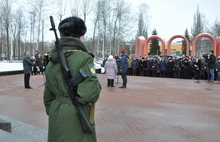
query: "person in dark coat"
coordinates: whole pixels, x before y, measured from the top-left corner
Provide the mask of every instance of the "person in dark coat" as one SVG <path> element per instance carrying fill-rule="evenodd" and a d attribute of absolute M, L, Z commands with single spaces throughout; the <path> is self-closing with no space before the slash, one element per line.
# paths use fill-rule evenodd
<path fill-rule="evenodd" d="M 135 57 L 133 57 L 132 64 L 132 71 L 134 76 L 137 76 L 137 70 L 139 62 L 137 58 Z"/>
<path fill-rule="evenodd" d="M 216 80 L 220 81 L 220 58 L 218 58 L 218 61 L 216 65 L 216 70 L 217 76 Z"/>
<path fill-rule="evenodd" d="M 128 62 L 128 57 L 126 53 L 125 54 L 125 50 L 122 50 L 121 52 L 120 67 L 121 76 L 123 81 L 123 85 L 118 88 L 126 88 L 127 84 L 127 76 Z"/>
<path fill-rule="evenodd" d="M 145 65 L 146 67 L 145 63 L 146 65 L 145 58 L 143 56 L 139 62 L 139 66 L 140 76 L 144 76 L 145 70 Z"/>
<path fill-rule="evenodd" d="M 167 67 L 167 74 L 168 78 L 173 78 L 173 77 L 174 63 L 172 59 L 171 58 L 168 60 Z"/>
<path fill-rule="evenodd" d="M 167 66 L 166 68 L 167 64 L 166 61 L 164 59 L 163 57 L 159 63 L 160 77 L 165 77 L 165 74 L 167 70 Z"/>
<path fill-rule="evenodd" d="M 190 62 L 189 64 L 188 59 L 185 59 L 182 64 L 182 67 L 183 79 L 191 79 L 191 71 Z"/>
<path fill-rule="evenodd" d="M 179 56 L 178 55 L 174 61 L 174 78 L 180 78 L 181 68 L 181 60 Z"/>
<path fill-rule="evenodd" d="M 216 58 L 214 54 L 214 51 L 212 50 L 210 51 L 210 55 L 209 59 L 205 60 L 208 62 L 208 66 L 210 73 L 211 77 L 210 78 L 210 83 L 213 83 L 214 81 L 215 76 L 214 71 L 214 70 L 216 67 Z"/>
<path fill-rule="evenodd" d="M 34 64 L 31 60 L 30 56 L 30 52 L 28 51 L 26 51 L 23 57 L 23 64 L 24 78 L 24 87 L 27 89 L 32 89 L 32 87 L 30 85 L 30 75 L 32 72 L 32 67 Z"/>
<path fill-rule="evenodd" d="M 152 76 L 155 77 L 157 76 L 158 62 L 156 59 L 156 58 L 155 56 L 151 62 Z"/>
<path fill-rule="evenodd" d="M 44 64 L 43 60 L 40 54 L 38 54 L 38 58 L 36 60 L 36 65 L 38 69 L 38 74 L 40 74 L 44 75 L 44 69 L 43 71 Z"/>
<path fill-rule="evenodd" d="M 149 57 L 147 57 L 146 64 L 146 69 L 145 67 L 146 72 L 146 76 L 150 77 L 151 75 L 152 77 L 151 64 L 151 58 Z"/>
<path fill-rule="evenodd" d="M 192 65 L 195 79 L 198 79 L 199 81 L 200 77 L 200 73 L 202 68 L 202 64 L 200 59 L 199 58 L 198 56 L 193 63 L 193 67 Z"/>

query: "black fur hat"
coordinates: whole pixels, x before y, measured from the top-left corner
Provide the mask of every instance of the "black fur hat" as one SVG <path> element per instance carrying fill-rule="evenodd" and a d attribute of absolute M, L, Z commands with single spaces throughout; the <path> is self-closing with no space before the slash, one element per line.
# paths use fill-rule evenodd
<path fill-rule="evenodd" d="M 85 24 L 83 20 L 77 17 L 73 16 L 74 17 L 69 17 L 65 19 L 60 22 L 58 27 L 60 34 L 61 37 L 64 36 L 78 37 L 82 36 L 86 33 L 87 29 Z"/>

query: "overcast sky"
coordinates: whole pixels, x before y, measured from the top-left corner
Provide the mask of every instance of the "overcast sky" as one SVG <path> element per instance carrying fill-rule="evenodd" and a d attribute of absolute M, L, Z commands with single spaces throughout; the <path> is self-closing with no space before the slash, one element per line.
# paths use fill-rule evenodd
<path fill-rule="evenodd" d="M 153 29 L 157 30 L 158 37 L 159 36 L 166 41 L 167 41 L 174 35 L 179 34 L 184 35 L 186 28 L 188 29 L 190 36 L 191 34 L 191 28 L 193 24 L 194 14 L 196 13 L 197 7 L 198 5 L 200 13 L 204 14 L 205 18 L 208 22 L 208 26 L 210 27 L 214 22 L 217 18 L 219 22 L 220 20 L 220 0 L 125 0 L 132 4 L 134 12 L 138 12 L 138 6 L 142 3 L 146 3 L 149 7 L 149 11 L 148 15 L 151 17 L 150 20 L 150 26 L 148 31 L 148 35 L 149 37 L 152 33 Z M 53 35 L 51 38 L 52 32 L 47 31 L 46 33 L 45 31 L 45 40 L 52 40 L 54 39 Z M 48 20 L 44 23 L 50 24 L 49 21 L 49 17 Z M 25 2 L 23 0 L 17 0 L 19 1 L 23 1 L 21 4 Z M 67 17 L 71 15 L 66 15 L 63 17 Z M 57 26 L 58 24 L 59 23 L 55 21 Z M 86 33 L 89 34 L 89 31 Z M 51 25 L 46 25 L 49 26 Z M 175 39 L 178 40 L 180 39 Z"/>
<path fill-rule="evenodd" d="M 170 37 L 171 37 L 176 34 L 179 34 L 184 35 L 184 30 L 188 29 L 190 36 L 191 34 L 191 28 L 193 24 L 194 16 L 196 12 L 197 8 L 198 5 L 200 13 L 204 14 L 205 18 L 208 22 L 209 26 L 213 25 L 213 24 L 216 19 L 220 20 L 220 0 L 129 0 L 133 5 L 134 7 L 138 7 L 138 5 L 142 3 L 146 3 L 149 7 L 149 14 L 151 18 L 150 22 L 149 35 L 149 37 L 152 33 L 153 29 L 156 29 L 159 36 L 166 41 L 168 41 Z"/>

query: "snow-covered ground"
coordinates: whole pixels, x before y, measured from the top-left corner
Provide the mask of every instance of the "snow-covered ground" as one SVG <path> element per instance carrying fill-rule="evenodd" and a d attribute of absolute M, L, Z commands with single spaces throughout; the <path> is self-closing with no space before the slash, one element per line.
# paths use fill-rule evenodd
<path fill-rule="evenodd" d="M 15 62 L 9 62 L 5 60 L 4 61 L 0 61 L 0 72 L 13 71 L 18 71 L 23 70 L 23 66 L 22 62 L 17 61 Z"/>
<path fill-rule="evenodd" d="M 0 72 L 13 71 L 18 71 L 23 70 L 23 65 L 21 61 L 9 62 L 5 60 L 4 61 L 0 61 Z M 104 73 L 104 69 L 105 68 L 101 67 L 101 63 L 103 63 L 99 61 L 99 62 L 94 60 L 94 68 L 96 69 L 100 69 L 102 73 Z"/>

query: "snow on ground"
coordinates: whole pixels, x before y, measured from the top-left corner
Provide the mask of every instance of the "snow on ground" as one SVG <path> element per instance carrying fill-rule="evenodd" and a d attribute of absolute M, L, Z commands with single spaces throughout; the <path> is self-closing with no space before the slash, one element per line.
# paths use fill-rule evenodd
<path fill-rule="evenodd" d="M 11 71 L 16 71 L 23 70 L 23 65 L 21 61 L 20 62 L 18 61 L 11 62 L 4 60 L 5 61 L 0 61 L 0 72 Z"/>

